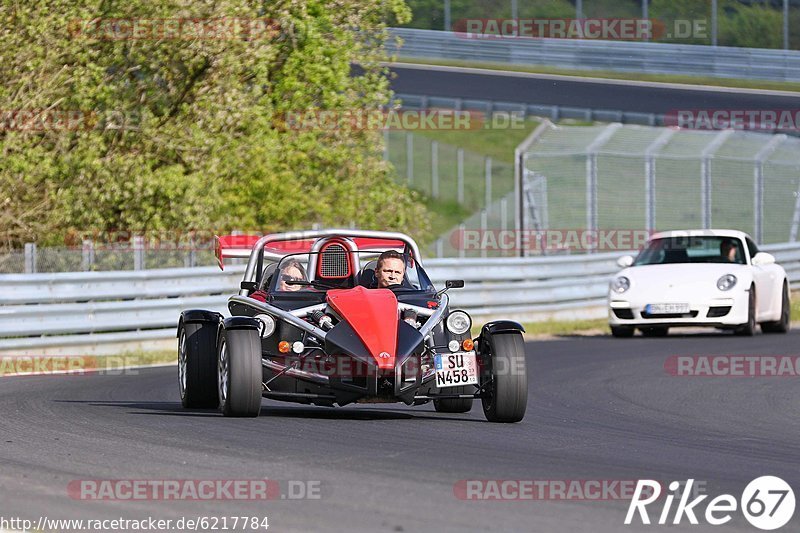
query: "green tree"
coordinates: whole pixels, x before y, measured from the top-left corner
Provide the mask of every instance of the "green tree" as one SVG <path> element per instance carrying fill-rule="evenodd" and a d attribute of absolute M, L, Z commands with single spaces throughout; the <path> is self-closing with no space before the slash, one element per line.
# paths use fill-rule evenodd
<path fill-rule="evenodd" d="M 331 225 L 357 224 L 374 229 L 403 229 L 418 235 L 427 233 L 425 210 L 412 192 L 392 183 L 392 170 L 382 159 L 382 132 L 349 128 L 304 131 L 286 127 L 285 114 L 294 111 L 378 109 L 389 101 L 390 91 L 383 61 L 386 24 L 405 22 L 409 13 L 402 0 L 280 1 L 217 0 L 188 3 L 177 0 L 82 1 L 51 0 L 40 2 L 4 2 L 0 8 L 0 110 L 51 110 L 82 111 L 79 128 L 46 128 L 42 131 L 18 131 L 7 121 L 0 131 L 0 230 L 9 245 L 32 239 L 45 244 L 57 243 L 71 230 L 155 230 L 197 228 L 271 230 L 305 227 L 315 222 Z M 221 38 L 187 38 L 188 30 L 173 38 L 123 38 L 106 22 L 111 19 L 138 20 L 145 31 L 165 20 L 198 19 L 229 22 L 234 18 L 244 22 L 274 20 L 267 29 L 251 24 L 248 30 Z M 353 63 L 361 66 L 358 75 L 353 74 Z"/>

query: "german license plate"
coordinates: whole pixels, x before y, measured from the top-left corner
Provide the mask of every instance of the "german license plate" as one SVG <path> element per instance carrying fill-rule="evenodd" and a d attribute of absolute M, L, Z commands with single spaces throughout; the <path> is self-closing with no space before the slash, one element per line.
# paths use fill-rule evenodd
<path fill-rule="evenodd" d="M 456 352 L 458 353 L 436 354 L 434 358 L 436 377 L 436 383 L 437 387 L 442 388 L 467 385 L 478 385 L 478 372 L 476 356 L 474 352 L 467 353 L 463 352 Z"/>
<path fill-rule="evenodd" d="M 662 303 L 658 304 L 649 304 L 645 306 L 645 312 L 650 315 L 673 314 L 684 314 L 690 312 L 690 307 L 688 303 Z"/>

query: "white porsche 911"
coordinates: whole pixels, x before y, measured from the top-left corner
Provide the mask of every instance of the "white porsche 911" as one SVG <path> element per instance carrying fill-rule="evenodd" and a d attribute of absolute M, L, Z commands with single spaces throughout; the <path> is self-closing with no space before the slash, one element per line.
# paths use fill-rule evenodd
<path fill-rule="evenodd" d="M 741 335 L 753 335 L 758 323 L 764 333 L 786 333 L 790 325 L 790 292 L 786 273 L 771 254 L 759 251 L 753 240 L 744 232 L 729 230 L 692 230 L 655 233 L 635 259 L 631 256 L 623 256 L 617 262 L 623 269 L 611 281 L 608 294 L 609 320 L 612 335 L 616 337 L 631 337 L 637 328 L 646 336 L 662 336 L 667 334 L 670 327 L 689 326 L 707 326 L 732 330 Z"/>

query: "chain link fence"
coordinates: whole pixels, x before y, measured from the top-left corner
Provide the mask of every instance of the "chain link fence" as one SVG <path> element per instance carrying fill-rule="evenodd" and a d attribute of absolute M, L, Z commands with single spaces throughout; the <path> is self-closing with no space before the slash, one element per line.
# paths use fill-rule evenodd
<path fill-rule="evenodd" d="M 520 218 L 522 229 L 541 231 L 570 228 L 592 231 L 639 230 L 647 233 L 666 229 L 731 228 L 748 232 L 761 244 L 796 242 L 800 225 L 800 138 L 744 131 L 691 131 L 673 128 L 624 125 L 616 124 L 583 127 L 550 125 L 522 157 L 525 178 L 536 176 L 546 181 L 546 205 L 537 205 L 526 197 Z M 546 210 L 547 217 L 531 216 L 537 210 Z"/>

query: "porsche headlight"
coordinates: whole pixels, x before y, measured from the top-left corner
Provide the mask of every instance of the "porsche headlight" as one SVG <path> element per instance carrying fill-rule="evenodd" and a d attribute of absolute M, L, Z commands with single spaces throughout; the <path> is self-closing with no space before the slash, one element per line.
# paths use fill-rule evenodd
<path fill-rule="evenodd" d="M 273 334 L 276 328 L 276 323 L 273 317 L 267 314 L 259 314 L 254 317 L 259 320 L 261 324 L 260 333 L 261 338 L 267 338 Z"/>
<path fill-rule="evenodd" d="M 626 292 L 630 287 L 630 280 L 624 276 L 620 276 L 616 278 L 611 282 L 611 289 L 615 292 L 620 294 Z"/>
<path fill-rule="evenodd" d="M 727 291 L 731 289 L 736 285 L 737 281 L 737 277 L 731 274 L 726 274 L 718 279 L 716 285 L 719 290 L 723 291 Z"/>
<path fill-rule="evenodd" d="M 448 316 L 446 322 L 447 329 L 454 334 L 459 335 L 463 334 L 470 330 L 471 326 L 471 318 L 463 311 L 453 311 Z"/>

